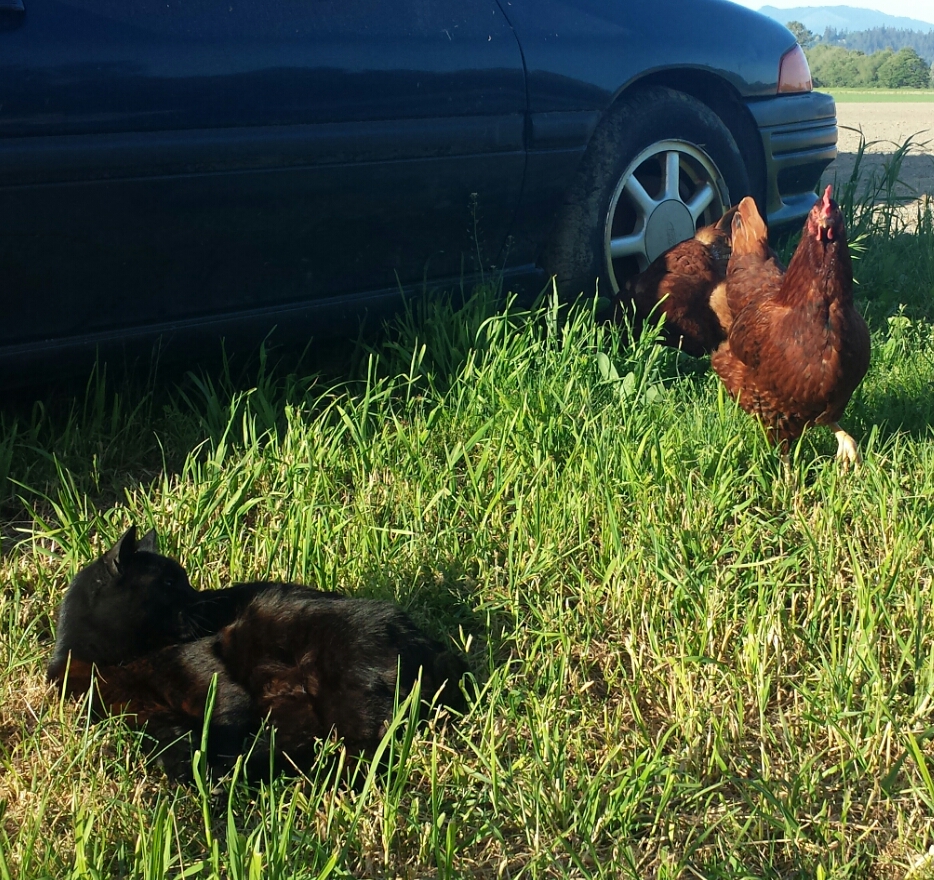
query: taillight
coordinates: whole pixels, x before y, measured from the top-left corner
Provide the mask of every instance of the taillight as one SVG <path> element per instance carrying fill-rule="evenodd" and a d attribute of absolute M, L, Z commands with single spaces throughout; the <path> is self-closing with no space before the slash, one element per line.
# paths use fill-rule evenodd
<path fill-rule="evenodd" d="M 793 48 L 784 54 L 780 62 L 777 91 L 778 94 L 808 92 L 812 90 L 812 81 L 808 63 L 805 54 L 800 45 L 796 44 Z"/>

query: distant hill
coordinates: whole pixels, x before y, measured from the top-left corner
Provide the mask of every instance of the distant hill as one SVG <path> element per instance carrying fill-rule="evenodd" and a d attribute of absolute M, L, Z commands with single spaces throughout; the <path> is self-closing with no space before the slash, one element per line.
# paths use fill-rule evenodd
<path fill-rule="evenodd" d="M 844 6 L 800 7 L 781 9 L 771 6 L 763 6 L 758 11 L 785 25 L 788 21 L 799 21 L 815 34 L 822 34 L 827 27 L 840 31 L 859 31 L 882 27 L 912 30 L 924 32 L 934 30 L 934 23 L 906 17 L 891 15 L 880 11 Z"/>

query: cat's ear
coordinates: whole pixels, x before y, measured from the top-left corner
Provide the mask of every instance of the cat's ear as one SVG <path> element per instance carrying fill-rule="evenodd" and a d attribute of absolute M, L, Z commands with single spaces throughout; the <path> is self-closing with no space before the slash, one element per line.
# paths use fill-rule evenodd
<path fill-rule="evenodd" d="M 137 550 L 136 533 L 136 526 L 132 524 L 113 547 L 104 554 L 103 560 L 114 576 L 119 576 L 121 572 L 129 562 L 130 558 Z"/>
<path fill-rule="evenodd" d="M 136 549 L 139 551 L 143 551 L 151 553 L 158 553 L 158 538 L 155 529 L 151 529 L 141 538 L 140 538 Z"/>

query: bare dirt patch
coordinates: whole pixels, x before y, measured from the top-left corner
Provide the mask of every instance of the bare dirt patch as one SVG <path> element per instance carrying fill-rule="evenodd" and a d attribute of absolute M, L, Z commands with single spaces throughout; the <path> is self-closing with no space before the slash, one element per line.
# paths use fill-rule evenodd
<path fill-rule="evenodd" d="M 836 107 L 839 131 L 838 146 L 838 157 L 823 174 L 823 183 L 833 183 L 835 178 L 841 183 L 849 178 L 855 162 L 861 133 L 868 142 L 862 162 L 863 178 L 868 183 L 869 175 L 874 171 L 881 176 L 883 164 L 891 158 L 895 150 L 911 136 L 912 147 L 902 164 L 897 194 L 911 204 L 927 195 L 934 198 L 934 103 L 838 103 Z"/>

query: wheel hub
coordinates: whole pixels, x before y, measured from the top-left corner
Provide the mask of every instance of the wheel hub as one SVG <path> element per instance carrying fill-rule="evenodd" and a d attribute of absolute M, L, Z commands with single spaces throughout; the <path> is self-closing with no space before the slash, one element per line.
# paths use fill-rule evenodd
<path fill-rule="evenodd" d="M 663 253 L 675 245 L 693 236 L 695 232 L 695 223 L 687 206 L 680 200 L 668 199 L 657 206 L 646 221 L 645 238 L 645 250 L 647 259 L 650 263 Z"/>

